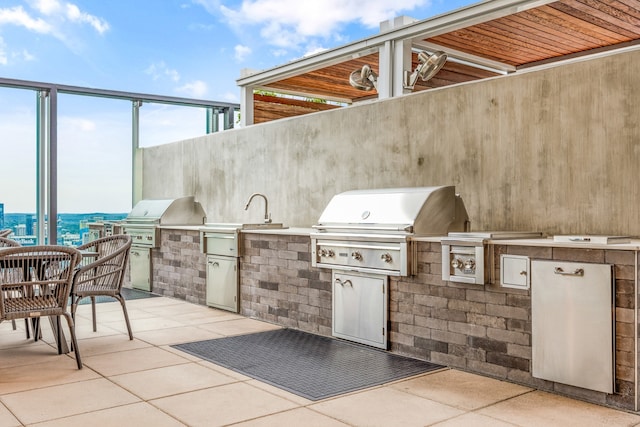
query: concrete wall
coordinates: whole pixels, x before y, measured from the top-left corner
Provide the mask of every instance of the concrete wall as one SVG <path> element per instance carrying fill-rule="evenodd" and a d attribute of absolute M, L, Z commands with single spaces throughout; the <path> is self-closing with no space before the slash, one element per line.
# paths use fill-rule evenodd
<path fill-rule="evenodd" d="M 534 230 L 552 233 L 640 234 L 640 193 L 637 189 L 636 175 L 640 161 L 640 82 L 637 71 L 640 67 L 640 52 L 636 51 L 537 71 L 428 91 L 402 97 L 233 130 L 144 150 L 143 198 L 159 198 L 193 195 L 203 204 L 210 222 L 261 222 L 264 208 L 260 199 L 245 212 L 244 205 L 253 191 L 267 194 L 274 222 L 306 227 L 315 223 L 333 194 L 350 189 L 407 186 L 454 185 L 466 203 L 473 230 Z"/>

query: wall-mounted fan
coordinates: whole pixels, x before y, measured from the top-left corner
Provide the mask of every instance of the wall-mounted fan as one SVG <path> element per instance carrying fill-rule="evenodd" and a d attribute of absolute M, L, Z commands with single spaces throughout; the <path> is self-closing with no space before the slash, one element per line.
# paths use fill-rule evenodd
<path fill-rule="evenodd" d="M 370 66 L 365 64 L 361 69 L 356 70 L 351 73 L 349 79 L 349 83 L 355 88 L 361 90 L 368 91 L 374 88 L 378 89 L 377 88 L 377 74 L 372 70 Z"/>
<path fill-rule="evenodd" d="M 419 63 L 414 72 L 409 75 L 409 71 L 405 71 L 404 85 L 405 89 L 413 89 L 419 77 L 422 81 L 426 81 L 434 77 L 443 66 L 447 59 L 447 54 L 439 50 L 430 55 L 423 51 L 418 53 Z"/>

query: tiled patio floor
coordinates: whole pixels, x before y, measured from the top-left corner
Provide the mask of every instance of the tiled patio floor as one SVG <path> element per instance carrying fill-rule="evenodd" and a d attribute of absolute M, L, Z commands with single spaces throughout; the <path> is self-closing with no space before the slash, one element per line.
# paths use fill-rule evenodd
<path fill-rule="evenodd" d="M 13 331 L 10 322 L 0 323 L 0 427 L 31 426 L 220 426 L 413 426 L 640 426 L 640 415 L 610 409 L 455 370 L 444 370 L 317 402 L 313 402 L 173 349 L 171 344 L 270 330 L 276 326 L 233 314 L 166 298 L 130 300 L 128 306 L 135 338 L 128 341 L 119 303 L 98 303 L 98 333 L 91 332 L 90 305 L 80 305 L 78 319 L 78 337 L 85 369 L 77 370 L 73 354 L 59 356 L 51 345 L 52 336 L 49 330 L 44 330 L 44 342 L 26 341 L 23 330 Z"/>

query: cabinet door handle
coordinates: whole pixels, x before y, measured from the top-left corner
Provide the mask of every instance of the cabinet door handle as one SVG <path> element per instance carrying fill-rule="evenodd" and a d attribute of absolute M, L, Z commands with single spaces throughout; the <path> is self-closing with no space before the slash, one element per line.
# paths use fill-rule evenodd
<path fill-rule="evenodd" d="M 578 277 L 584 276 L 584 269 L 580 268 L 575 269 L 573 272 L 566 272 L 560 267 L 555 267 L 554 272 L 555 274 L 569 276 L 580 276 Z"/>
<path fill-rule="evenodd" d="M 348 279 L 344 281 L 343 282 L 340 278 L 336 278 L 335 281 L 337 283 L 342 286 L 349 286 L 353 287 L 352 281 Z"/>
<path fill-rule="evenodd" d="M 217 262 L 218 261 L 214 262 L 211 263 L 210 261 L 210 265 L 213 267 L 219 267 L 219 263 Z"/>

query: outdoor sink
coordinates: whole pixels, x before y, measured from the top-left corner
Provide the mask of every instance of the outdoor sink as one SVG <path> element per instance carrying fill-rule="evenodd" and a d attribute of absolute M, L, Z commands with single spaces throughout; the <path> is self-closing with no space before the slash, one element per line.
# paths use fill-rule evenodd
<path fill-rule="evenodd" d="M 273 229 L 284 229 L 289 228 L 282 225 L 284 224 L 280 223 L 255 223 L 253 224 L 242 224 L 242 229 L 245 230 L 252 230 Z"/>

